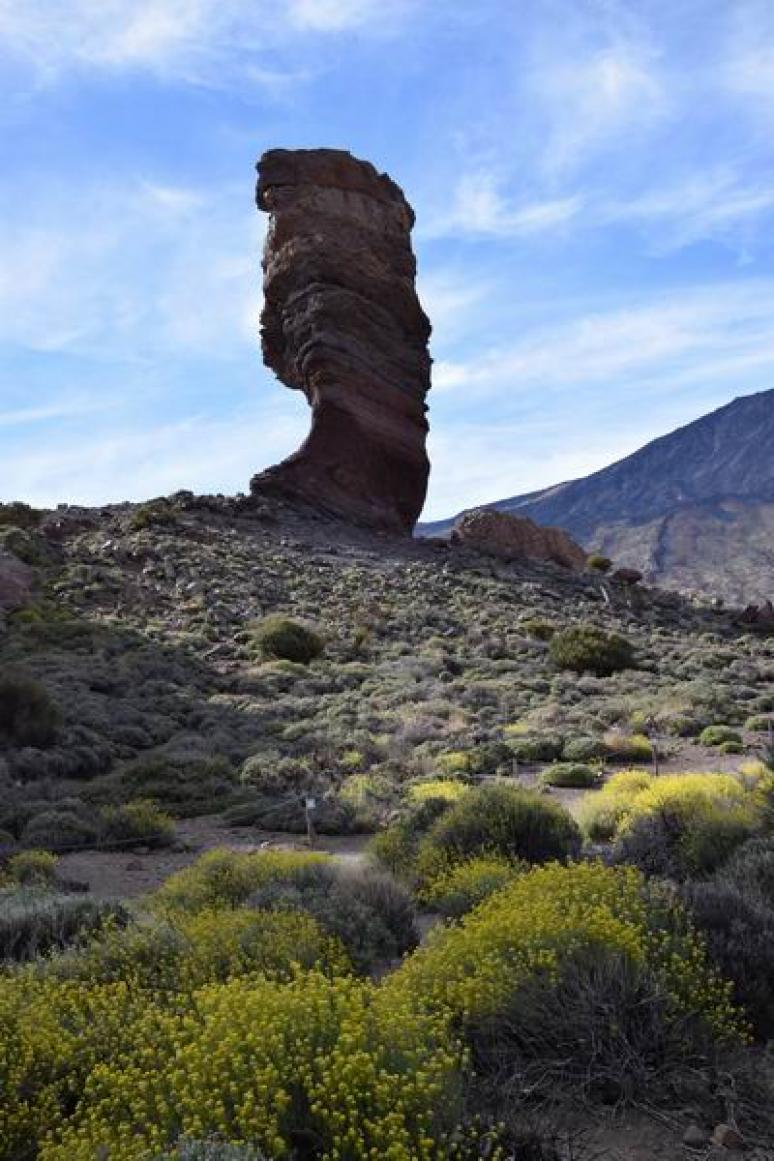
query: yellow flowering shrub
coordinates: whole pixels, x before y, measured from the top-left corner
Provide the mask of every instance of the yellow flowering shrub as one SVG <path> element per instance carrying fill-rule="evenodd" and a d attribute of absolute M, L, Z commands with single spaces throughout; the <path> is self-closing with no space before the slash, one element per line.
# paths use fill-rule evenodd
<path fill-rule="evenodd" d="M 444 776 L 451 777 L 472 773 L 475 757 L 474 753 L 470 751 L 447 751 L 436 756 L 435 762 L 437 767 Z"/>
<path fill-rule="evenodd" d="M 746 785 L 736 775 L 717 773 L 691 773 L 655 776 L 638 770 L 620 772 L 611 777 L 602 789 L 585 799 L 580 812 L 580 824 L 586 835 L 593 840 L 602 841 L 614 838 L 630 828 L 635 819 L 666 809 L 682 815 L 708 808 L 727 810 L 739 809 L 753 818 L 757 805 Z"/>
<path fill-rule="evenodd" d="M 264 851 L 243 853 L 222 849 L 208 851 L 191 865 L 172 875 L 155 894 L 155 908 L 160 911 L 189 910 L 193 911 L 222 906 L 237 906 L 245 901 L 253 891 L 273 881 L 293 882 L 296 876 L 301 876 L 330 861 L 328 855 L 291 851 Z"/>
<path fill-rule="evenodd" d="M 526 865 L 510 861 L 501 856 L 493 854 L 479 856 L 458 864 L 450 863 L 433 879 L 424 885 L 419 894 L 421 901 L 428 907 L 450 917 L 458 917 L 513 880 L 525 870 Z"/>
<path fill-rule="evenodd" d="M 120 1058 L 137 1042 L 137 1021 L 147 1013 L 161 1027 L 163 1012 L 183 1013 L 191 1010 L 196 988 L 229 978 L 289 980 L 303 967 L 315 966 L 332 975 L 350 972 L 349 960 L 339 942 L 324 934 L 314 919 L 304 914 L 225 909 L 209 910 L 158 923 L 140 922 L 125 930 L 115 927 L 97 937 L 81 951 L 59 955 L 27 969 L 0 976 L 0 1159 L 12 1161 L 31 1152 L 36 1141 L 62 1123 L 65 1112 L 80 1100 L 89 1101 L 87 1080 Z"/>
<path fill-rule="evenodd" d="M 532 869 L 487 899 L 452 928 L 435 928 L 425 946 L 407 960 L 385 983 L 385 990 L 414 996 L 420 1004 L 432 1011 L 445 1011 L 461 1022 L 496 1015 L 522 986 L 534 978 L 557 981 L 564 962 L 596 946 L 649 969 L 657 976 L 678 1010 L 696 1012 L 718 1038 L 734 1038 L 742 1031 L 729 997 L 729 987 L 715 976 L 698 941 L 688 931 L 679 936 L 649 913 L 642 875 L 632 867 L 607 867 L 596 862 L 564 866 L 557 864 Z"/>
<path fill-rule="evenodd" d="M 462 1054 L 439 1015 L 417 1013 L 399 994 L 384 998 L 373 985 L 343 977 L 334 980 L 311 972 L 284 984 L 262 979 L 237 980 L 199 990 L 190 1011 L 182 1013 L 151 1008 L 136 1023 L 131 1045 L 90 1074 L 76 1115 L 43 1142 L 39 1161 L 91 1161 L 102 1154 L 114 1161 L 142 1161 L 169 1146 L 182 1132 L 199 1138 L 215 1132 L 231 1142 L 251 1142 L 276 1159 L 292 1157 L 295 1135 L 304 1130 L 320 1145 L 315 1154 L 328 1161 L 386 1158 L 390 1161 L 417 1161 L 450 1156 L 442 1141 L 460 1116 Z"/>
<path fill-rule="evenodd" d="M 288 912 L 241 909 L 211 908 L 194 913 L 179 913 L 158 922 L 139 922 L 124 930 L 113 927 L 79 951 L 53 959 L 44 969 L 50 976 L 99 983 L 123 981 L 132 987 L 160 992 L 189 992 L 206 984 L 256 972 L 276 977 L 287 977 L 295 966 L 306 968 L 314 966 L 331 973 L 345 973 L 352 969 L 341 942 L 323 933 L 318 923 L 309 915 L 299 911 Z"/>
<path fill-rule="evenodd" d="M 147 1005 L 147 999 L 121 982 L 102 986 L 88 982 L 42 979 L 28 970 L 0 978 L 0 1159 L 11 1161 L 34 1155 L 35 1143 L 47 1129 L 60 1122 L 65 1110 L 79 1098 L 88 1075 L 100 1062 L 111 1058 L 121 1045 L 128 1030 Z"/>
<path fill-rule="evenodd" d="M 454 802 L 460 799 L 469 789 L 467 785 L 457 779 L 449 778 L 442 779 L 438 779 L 414 782 L 408 786 L 406 793 L 407 800 L 412 804 L 417 805 L 432 799 L 441 799 L 448 802 Z"/>
<path fill-rule="evenodd" d="M 31 849 L 19 852 L 13 855 L 8 861 L 5 873 L 0 870 L 0 885 L 6 883 L 28 885 L 48 885 L 53 883 L 56 877 L 56 869 L 58 861 L 58 856 L 48 851 Z"/>

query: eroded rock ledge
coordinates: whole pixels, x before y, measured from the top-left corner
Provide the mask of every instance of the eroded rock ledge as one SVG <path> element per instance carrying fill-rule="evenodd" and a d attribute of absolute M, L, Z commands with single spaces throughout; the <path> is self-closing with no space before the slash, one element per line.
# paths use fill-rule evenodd
<path fill-rule="evenodd" d="M 271 215 L 263 259 L 265 301 L 260 323 L 264 361 L 287 387 L 303 391 L 312 409 L 312 429 L 302 447 L 285 461 L 252 478 L 252 493 L 278 490 L 355 521 L 398 532 L 411 533 L 423 505 L 429 472 L 425 397 L 430 385 L 429 324 L 415 292 L 416 265 L 409 238 L 415 216 L 398 185 L 344 150 L 286 150 L 265 152 L 258 164 L 257 204 Z"/>

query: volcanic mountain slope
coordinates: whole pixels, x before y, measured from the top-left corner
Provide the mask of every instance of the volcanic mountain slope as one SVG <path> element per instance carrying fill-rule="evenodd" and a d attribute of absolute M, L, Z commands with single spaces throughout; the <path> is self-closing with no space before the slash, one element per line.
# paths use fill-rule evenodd
<path fill-rule="evenodd" d="M 590 551 L 600 551 L 621 565 L 641 569 L 650 582 L 717 595 L 736 603 L 767 600 L 774 594 L 774 459 L 770 453 L 774 442 L 774 389 L 739 399 L 649 444 L 628 457 L 589 476 L 540 491 L 495 502 L 490 507 L 527 516 L 541 524 L 561 526 Z M 443 535 L 452 521 L 422 526 L 423 535 Z"/>

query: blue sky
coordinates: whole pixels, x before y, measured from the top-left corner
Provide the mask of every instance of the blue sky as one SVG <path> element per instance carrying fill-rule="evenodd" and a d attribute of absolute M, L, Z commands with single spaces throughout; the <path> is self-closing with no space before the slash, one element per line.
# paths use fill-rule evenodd
<path fill-rule="evenodd" d="M 294 450 L 309 427 L 306 404 L 262 367 L 257 336 L 263 222 L 253 203 L 254 161 L 266 147 L 348 147 L 390 173 L 415 207 L 420 296 L 433 322 L 429 518 L 592 471 L 734 397 L 774 386 L 774 8 L 769 0 L 249 0 L 0 0 L 0 496 L 45 504 L 140 499 L 186 487 L 201 491 L 245 491 L 250 474 Z"/>

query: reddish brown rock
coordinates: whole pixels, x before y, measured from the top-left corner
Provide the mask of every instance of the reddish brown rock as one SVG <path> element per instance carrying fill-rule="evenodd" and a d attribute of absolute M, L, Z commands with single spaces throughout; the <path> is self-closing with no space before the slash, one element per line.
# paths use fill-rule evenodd
<path fill-rule="evenodd" d="M 33 570 L 11 553 L 0 549 L 0 611 L 9 611 L 22 606 L 28 602 L 32 593 L 34 578 Z"/>
<path fill-rule="evenodd" d="M 271 215 L 263 259 L 265 301 L 261 321 L 263 359 L 287 387 L 303 391 L 312 409 L 312 430 L 301 448 L 286 461 L 252 478 L 252 493 L 278 490 L 354 521 L 410 534 L 424 503 L 429 469 L 425 446 L 427 430 L 425 397 L 430 385 L 429 324 L 415 292 L 416 265 L 409 238 L 415 217 L 400 188 L 386 176 L 343 150 L 271 150 L 258 161 L 257 203 Z"/>
<path fill-rule="evenodd" d="M 622 567 L 614 571 L 611 575 L 611 580 L 616 581 L 625 586 L 632 586 L 638 584 L 643 578 L 643 574 L 640 570 Z"/>
<path fill-rule="evenodd" d="M 452 541 L 510 560 L 523 559 L 548 560 L 567 568 L 582 571 L 585 565 L 586 553 L 563 530 L 551 527 L 541 527 L 528 518 L 521 517 L 491 509 L 479 509 L 465 513 L 457 520 L 451 535 Z"/>

